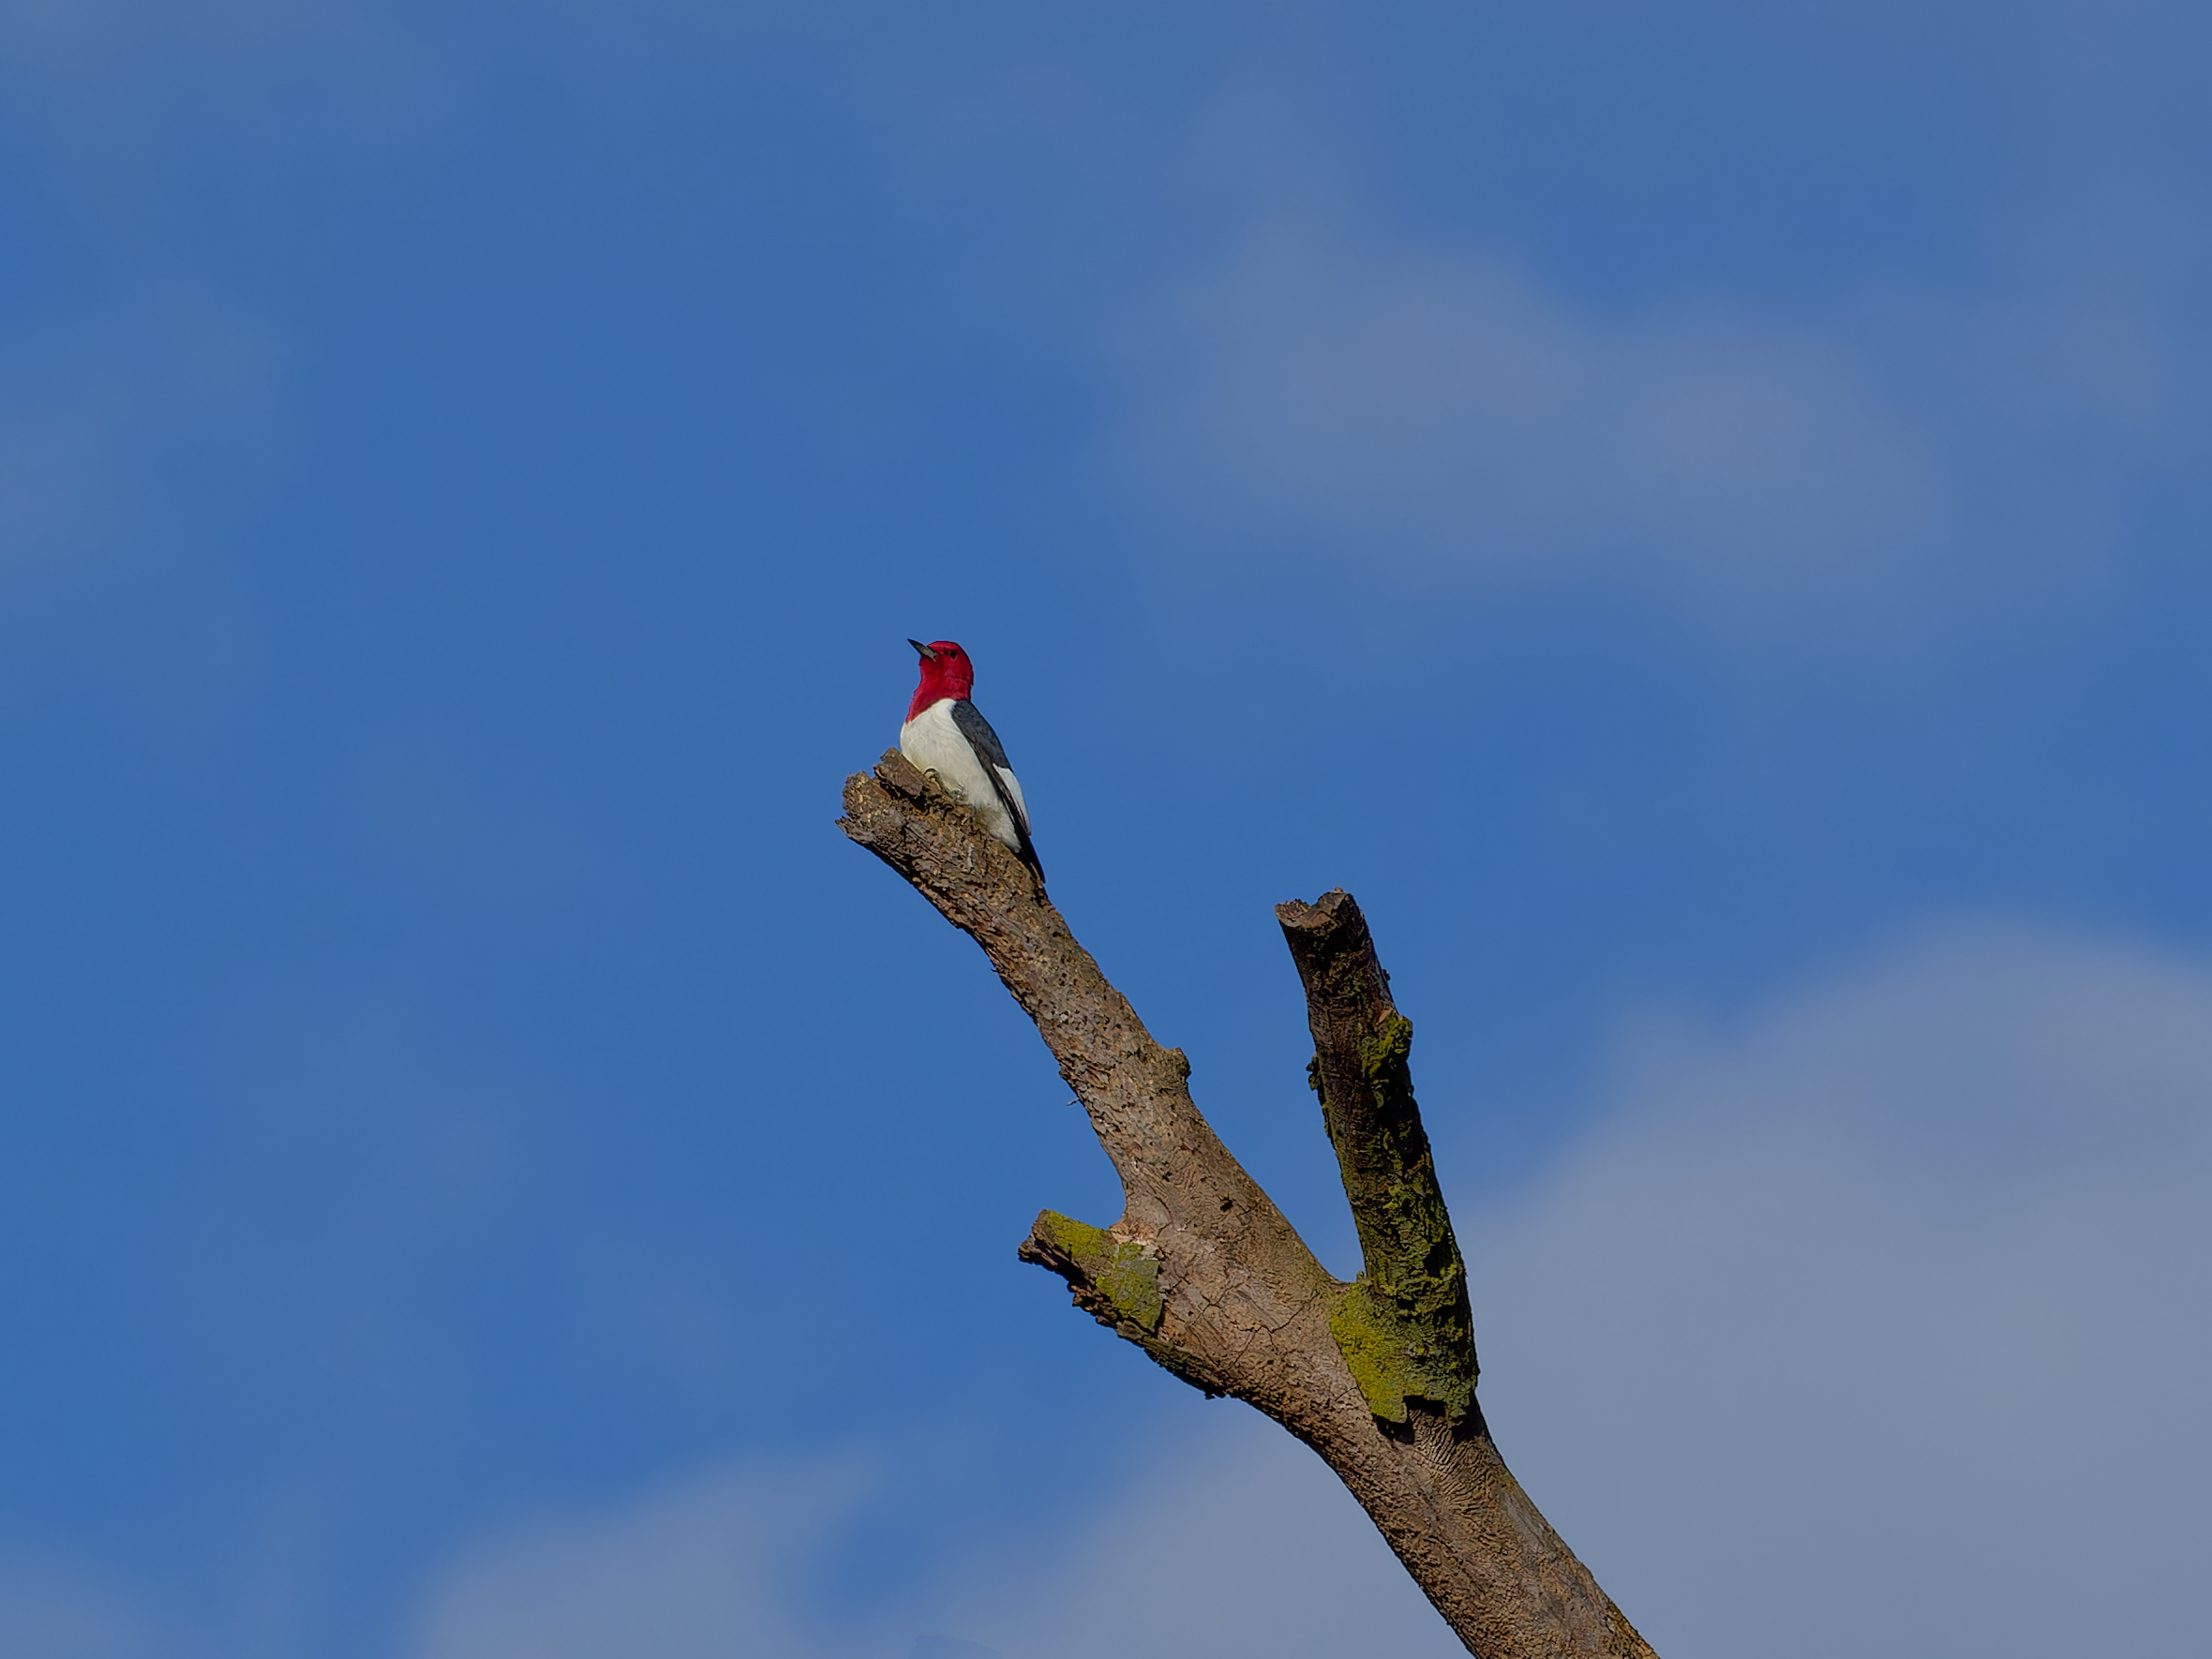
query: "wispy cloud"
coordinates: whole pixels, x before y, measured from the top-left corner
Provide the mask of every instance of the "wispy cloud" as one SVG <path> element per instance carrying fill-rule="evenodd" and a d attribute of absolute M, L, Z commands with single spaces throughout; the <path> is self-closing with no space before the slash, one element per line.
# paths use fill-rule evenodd
<path fill-rule="evenodd" d="M 1115 446 L 1123 478 L 1158 510 L 1184 519 L 1227 548 L 1330 555 L 1382 571 L 1516 582 L 1606 579 L 1642 585 L 1730 618 L 1841 601 L 1868 615 L 1910 603 L 1915 578 L 1955 546 L 1955 512 L 1940 458 L 1870 387 L 1847 351 L 1808 330 L 1761 324 L 1720 310 L 1603 317 L 1568 303 L 1502 259 L 1447 254 L 1304 217 L 1260 223 L 1219 262 L 1189 278 L 1133 330 L 1123 366 L 1128 401 Z"/>
<path fill-rule="evenodd" d="M 1429 590 L 1631 597 L 1738 639 L 1943 638 L 2031 618 L 2046 623 L 2124 588 L 2143 560 L 2142 505 L 2183 472 L 2203 410 L 2186 389 L 2202 351 L 2169 291 L 2179 266 L 2145 241 L 2104 232 L 2098 258 L 2022 248 L 1976 283 L 1905 281 L 1791 302 L 1658 291 L 1595 303 L 1506 252 L 1391 228 L 1353 207 L 1310 199 L 1256 169 L 1225 241 L 1121 308 L 1103 361 L 1113 397 L 1100 452 L 1106 476 L 1182 557 L 1233 570 L 1288 560 Z"/>
<path fill-rule="evenodd" d="M 431 82 L 428 60 L 384 7 L 328 0 L 0 0 L 0 127 L 12 136 L 13 173 L 44 210 L 32 243 L 54 269 L 34 273 L 8 305 L 0 333 L 0 602 L 90 570 L 138 564 L 190 540 L 262 479 L 276 457 L 288 327 L 275 320 L 268 290 L 247 295 L 234 272 L 211 269 L 205 231 L 180 206 L 199 178 L 221 174 L 250 197 L 253 161 L 344 148 L 411 121 Z"/>
<path fill-rule="evenodd" d="M 142 1659 L 155 1651 L 150 1629 L 132 1608 L 127 1593 L 52 1560 L 23 1559 L 0 1562 L 0 1653 L 40 1659 Z"/>
<path fill-rule="evenodd" d="M 860 1475 L 854 1465 L 722 1471 L 613 1511 L 523 1525 L 459 1562 L 430 1596 L 409 1651 L 414 1659 L 607 1659 L 650 1652 L 658 1659 L 718 1659 L 736 1652 L 815 1659 L 851 1650 L 805 1606 L 801 1586 L 830 1526 L 853 1505 Z"/>
<path fill-rule="evenodd" d="M 324 97 L 339 92 L 383 101 L 413 82 L 423 65 L 388 8 L 347 0 L 0 0 L 0 75 L 16 82 L 47 116 L 60 116 L 82 136 L 92 117 L 105 116 L 112 127 L 108 139 L 127 146 L 146 140 L 147 112 L 118 101 L 134 94 L 165 101 L 189 86 L 234 96 L 252 88 L 264 95 L 310 83 Z"/>
<path fill-rule="evenodd" d="M 271 331 L 228 309 L 187 300 L 126 303 L 82 317 L 21 329 L 0 343 L 0 594 L 37 585 L 84 564 L 166 550 L 179 531 L 250 475 L 269 454 L 280 358 Z"/>

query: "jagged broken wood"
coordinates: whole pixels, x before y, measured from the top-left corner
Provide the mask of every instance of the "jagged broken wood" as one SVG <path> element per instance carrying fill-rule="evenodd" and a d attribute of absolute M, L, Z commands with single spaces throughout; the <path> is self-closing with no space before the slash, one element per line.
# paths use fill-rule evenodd
<path fill-rule="evenodd" d="M 961 804 L 893 751 L 845 784 L 843 832 L 879 857 L 979 945 L 1006 987 L 1035 1023 L 1123 1181 L 1124 1215 L 1103 1229 L 1044 1211 L 1019 1253 L 1064 1277 L 1081 1307 L 1190 1384 L 1250 1402 L 1316 1450 L 1359 1501 L 1427 1596 L 1472 1652 L 1485 1659 L 1656 1658 L 1525 1495 L 1499 1456 L 1480 1411 L 1466 1278 L 1410 1083 L 1411 1025 L 1396 1009 L 1361 912 L 1342 891 L 1277 908 L 1306 992 L 1316 1051 L 1310 1069 L 1358 1229 L 1365 1268 L 1353 1285 L 1333 1278 L 1205 1122 L 1189 1097 L 1185 1054 L 1159 1045 L 1079 944 L 1029 870 Z"/>

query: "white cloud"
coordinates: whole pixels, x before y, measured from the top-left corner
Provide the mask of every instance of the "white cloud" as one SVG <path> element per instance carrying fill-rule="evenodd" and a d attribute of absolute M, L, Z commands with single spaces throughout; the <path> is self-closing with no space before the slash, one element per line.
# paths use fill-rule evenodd
<path fill-rule="evenodd" d="M 136 1659 L 151 1652 L 150 1633 L 121 1592 L 52 1561 L 18 1560 L 0 1562 L 0 1654 L 9 1659 Z"/>
<path fill-rule="evenodd" d="M 605 1514 L 527 1525 L 458 1563 L 429 1598 L 410 1652 L 417 1659 L 722 1659 L 734 1653 L 800 1659 L 849 1651 L 810 1621 L 798 1589 L 829 1528 L 855 1502 L 859 1472 L 849 1465 L 726 1471 Z"/>
<path fill-rule="evenodd" d="M 1819 1655 L 2183 1652 L 2196 1639 L 2190 1564 L 2212 1553 L 2212 1436 L 2201 1419 L 2212 1368 L 2212 979 L 2201 965 L 2021 934 L 1967 931 L 1927 942 L 1866 978 L 1784 1004 L 1723 1039 L 1648 1040 L 1623 1077 L 1618 1125 L 1515 1213 L 1469 1218 L 1487 1404 L 1509 1459 L 1663 1652 Z"/>
<path fill-rule="evenodd" d="M 1864 381 L 1849 352 L 1812 333 L 1686 312 L 1604 318 L 1569 305 L 1500 260 L 1448 256 L 1340 231 L 1294 213 L 1263 224 L 1221 262 L 1188 281 L 1132 330 L 1122 367 L 1128 402 L 1115 464 L 1145 500 L 1233 545 L 1325 553 L 1373 567 L 1517 581 L 1603 578 L 1646 584 L 1727 620 L 1842 601 L 1873 615 L 1910 603 L 1916 575 L 1948 553 L 1956 532 L 1941 461 Z"/>

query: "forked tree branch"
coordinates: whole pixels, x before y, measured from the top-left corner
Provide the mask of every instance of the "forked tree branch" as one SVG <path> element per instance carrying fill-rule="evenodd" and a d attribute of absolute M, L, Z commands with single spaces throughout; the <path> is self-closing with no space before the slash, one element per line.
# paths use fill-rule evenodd
<path fill-rule="evenodd" d="M 1361 1502 L 1419 1585 L 1472 1652 L 1485 1659 L 1656 1658 L 1515 1482 L 1494 1447 L 1479 1409 L 1466 1280 L 1410 1084 L 1410 1024 L 1397 1012 L 1358 907 L 1342 892 L 1277 909 L 1306 990 L 1317 1053 L 1311 1069 L 1360 1235 L 1365 1269 L 1354 1286 L 1333 1279 L 1194 1107 L 1184 1054 L 1160 1047 L 1075 938 L 1027 867 L 949 796 L 893 751 L 845 784 L 843 832 L 881 858 L 981 947 L 998 977 L 1037 1024 L 1123 1182 L 1124 1215 L 1105 1229 L 1043 1211 L 1019 1253 L 1064 1277 L 1079 1305 L 1187 1382 L 1252 1403 L 1318 1452 Z"/>

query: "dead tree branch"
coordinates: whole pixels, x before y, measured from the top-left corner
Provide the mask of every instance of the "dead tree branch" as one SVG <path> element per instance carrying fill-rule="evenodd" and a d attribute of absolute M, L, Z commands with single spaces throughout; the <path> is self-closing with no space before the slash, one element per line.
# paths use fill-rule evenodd
<path fill-rule="evenodd" d="M 1318 1452 L 1361 1502 L 1431 1602 L 1481 1659 L 1656 1658 L 1521 1490 L 1495 1449 L 1474 1397 L 1476 1373 L 1466 1278 L 1410 1083 L 1411 1025 L 1395 1009 L 1363 917 L 1346 893 L 1277 908 L 1306 991 L 1317 1054 L 1310 1068 L 1358 1229 L 1366 1268 L 1353 1286 L 1333 1278 L 1202 1117 L 1189 1097 L 1185 1054 L 1160 1046 L 1076 940 L 1028 869 L 958 803 L 893 751 L 845 784 L 843 832 L 881 858 L 976 943 L 1043 1037 L 1123 1182 L 1124 1215 L 1105 1229 L 1043 1211 L 1019 1253 L 1066 1278 L 1077 1304 L 1187 1382 L 1252 1403 Z"/>

